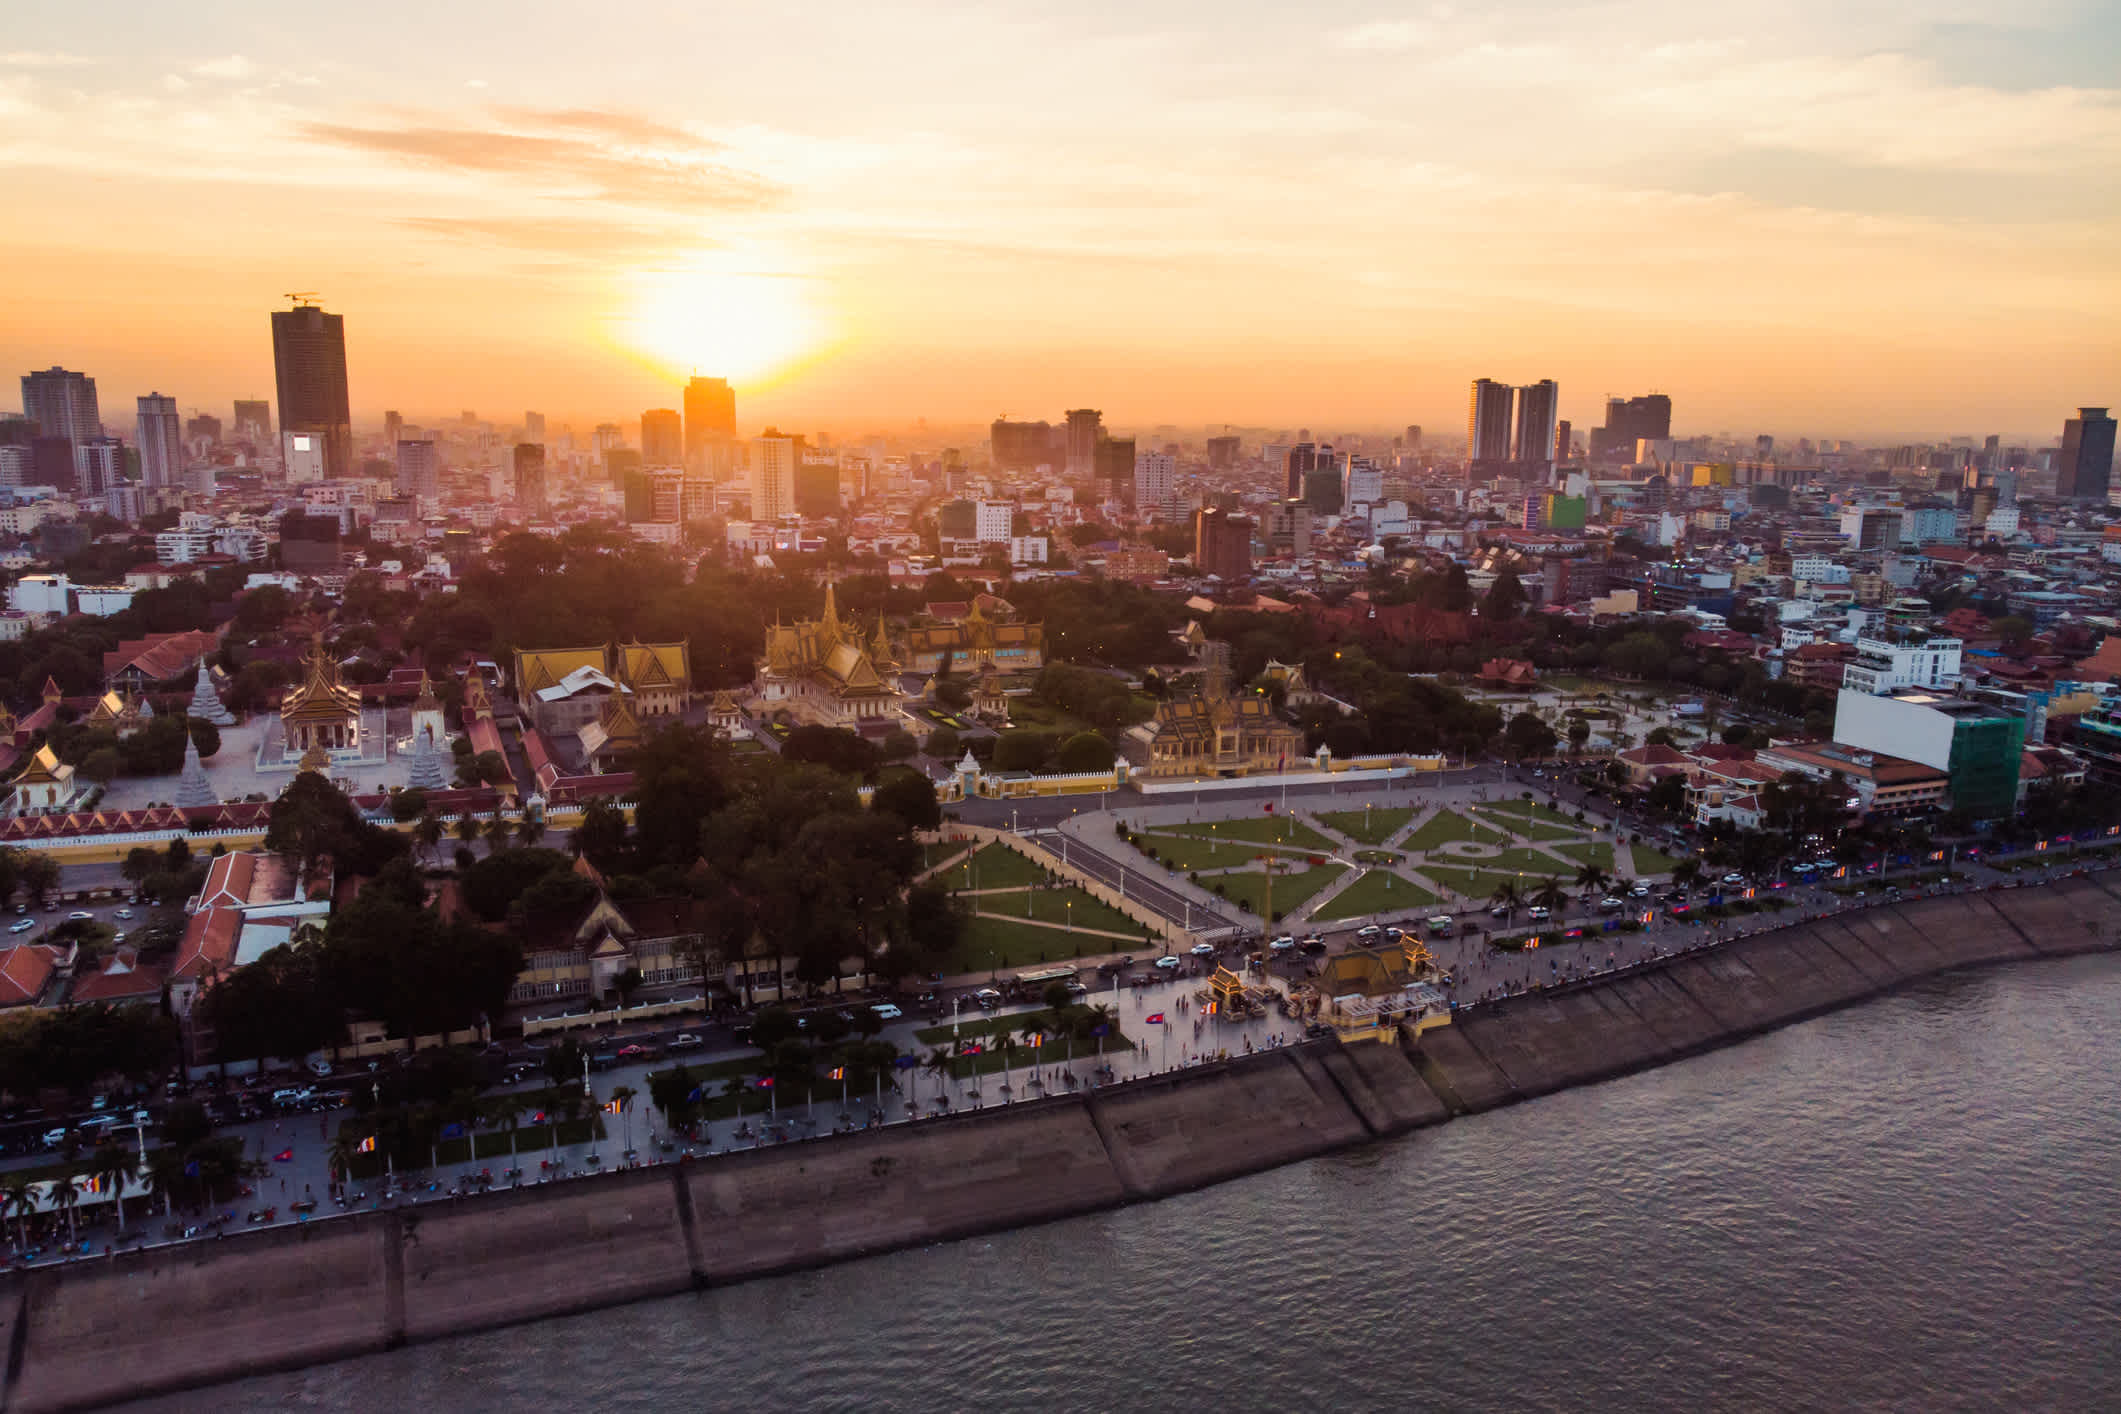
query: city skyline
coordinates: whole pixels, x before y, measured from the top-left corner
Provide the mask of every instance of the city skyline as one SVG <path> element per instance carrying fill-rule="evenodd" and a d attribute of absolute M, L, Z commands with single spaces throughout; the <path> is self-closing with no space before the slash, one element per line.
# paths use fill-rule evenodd
<path fill-rule="evenodd" d="M 1472 376 L 1522 366 L 1561 386 L 1560 421 L 1596 427 L 1607 394 L 1665 390 L 1690 431 L 1886 439 L 1963 434 L 2048 435 L 2072 407 L 2120 402 L 2121 352 L 2090 312 L 2121 298 L 2111 172 L 2121 155 L 2121 96 L 2098 62 L 2115 48 L 2111 11 L 1967 1 L 1936 23 L 1884 6 L 1681 12 L 1639 2 L 1582 14 L 1533 4 L 1485 12 L 1330 5 L 1304 14 L 1085 4 L 1064 19 L 1027 8 L 829 10 L 800 23 L 742 10 L 616 12 L 598 42 L 630 57 L 622 72 L 579 71 L 565 31 L 474 4 L 440 15 L 306 17 L 299 33 L 252 5 L 186 21 L 149 11 L 122 32 L 56 7 L 18 23 L 0 60 L 1 155 L 25 198 L 0 217 L 0 250 L 41 277 L 13 295 L 0 346 L 16 367 L 86 369 L 114 407 L 156 389 L 194 408 L 273 388 L 260 317 L 300 288 L 345 318 L 353 416 L 366 424 L 390 407 L 536 407 L 575 425 L 676 403 L 689 375 L 729 378 L 743 407 L 740 437 L 771 423 L 836 429 L 1104 409 L 1109 424 L 1454 425 Z M 745 54 L 705 86 L 690 71 L 699 53 Z M 812 100 L 785 102 L 791 66 Z"/>

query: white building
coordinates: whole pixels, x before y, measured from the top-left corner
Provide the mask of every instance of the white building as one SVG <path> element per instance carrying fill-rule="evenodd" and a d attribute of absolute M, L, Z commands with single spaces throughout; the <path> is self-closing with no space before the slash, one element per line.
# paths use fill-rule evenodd
<path fill-rule="evenodd" d="M 135 591 L 128 585 L 82 585 L 75 588 L 74 597 L 79 612 L 96 617 L 106 617 L 127 611 L 131 606 Z"/>
<path fill-rule="evenodd" d="M 1901 519 L 1901 543 L 1906 544 L 1920 544 L 1956 541 L 1959 535 L 1957 511 L 1951 506 L 1919 505 L 1904 510 Z"/>
<path fill-rule="evenodd" d="M 186 460 L 183 447 L 181 422 L 174 399 L 157 393 L 137 397 L 137 437 L 143 486 L 151 489 L 172 486 L 178 482 Z"/>
<path fill-rule="evenodd" d="M 1813 583 L 1846 584 L 1850 582 L 1851 574 L 1849 569 L 1826 556 L 1818 555 L 1792 556 L 1791 575 L 1795 581 Z"/>
<path fill-rule="evenodd" d="M 322 480 L 326 474 L 325 438 L 317 435 L 295 432 L 284 432 L 282 438 L 282 459 L 284 479 L 291 484 Z"/>
<path fill-rule="evenodd" d="M 1884 640 L 1859 637 L 1857 643 L 1858 656 L 1845 667 L 1842 684 L 1845 690 L 1875 696 L 1907 688 L 1948 689 L 1957 687 L 1961 674 L 1963 642 L 1955 638 L 1934 638 L 1921 643 L 1899 644 Z"/>
<path fill-rule="evenodd" d="M 1010 542 L 1013 536 L 1015 506 L 1008 502 L 983 501 L 975 503 L 975 539 L 984 544 L 1002 544 Z"/>
<path fill-rule="evenodd" d="M 9 608 L 25 614 L 63 616 L 69 612 L 70 583 L 64 574 L 36 574 L 22 576 L 9 588 Z"/>
<path fill-rule="evenodd" d="M 2007 538 L 2018 533 L 2020 526 L 2020 510 L 2014 506 L 1999 506 L 1990 512 L 1985 523 L 1987 533 L 1998 538 Z"/>
<path fill-rule="evenodd" d="M 772 521 L 794 512 L 795 439 L 784 437 L 757 437 L 750 441 L 750 513 L 753 521 Z"/>
<path fill-rule="evenodd" d="M 1346 478 L 1345 499 L 1348 504 L 1374 505 L 1383 499 L 1383 470 L 1368 458 L 1354 457 L 1350 459 Z"/>
<path fill-rule="evenodd" d="M 1140 453 L 1135 459 L 1135 506 L 1138 513 L 1165 510 L 1174 498 L 1176 483 L 1176 458 L 1162 453 Z"/>
<path fill-rule="evenodd" d="M 1043 564 L 1048 563 L 1050 542 L 1048 536 L 1038 535 L 1034 536 L 1017 536 L 1009 538 L 1011 563 L 1016 565 Z"/>

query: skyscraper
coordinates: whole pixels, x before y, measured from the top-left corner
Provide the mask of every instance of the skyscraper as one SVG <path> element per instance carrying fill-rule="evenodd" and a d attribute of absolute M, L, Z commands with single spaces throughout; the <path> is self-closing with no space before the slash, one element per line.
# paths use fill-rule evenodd
<path fill-rule="evenodd" d="M 1482 377 L 1472 382 L 1469 411 L 1467 460 L 1473 469 L 1490 473 L 1509 459 L 1512 427 L 1512 387 Z"/>
<path fill-rule="evenodd" d="M 55 366 L 49 369 L 24 375 L 21 380 L 23 409 L 26 416 L 37 423 L 39 434 L 46 437 L 62 437 L 71 442 L 82 442 L 102 435 L 94 378 Z"/>
<path fill-rule="evenodd" d="M 1101 411 L 1092 409 L 1067 410 L 1065 442 L 1066 473 L 1071 476 L 1095 475 L 1097 448 L 1102 435 Z M 1130 445 L 1129 451 L 1130 471 L 1132 450 Z"/>
<path fill-rule="evenodd" d="M 271 317 L 281 437 L 302 433 L 321 442 L 323 476 L 328 479 L 346 478 L 354 468 L 343 316 L 329 314 L 314 305 L 300 302 L 292 309 L 273 312 Z"/>
<path fill-rule="evenodd" d="M 1306 479 L 1318 464 L 1318 449 L 1310 441 L 1302 441 L 1289 448 L 1284 457 L 1284 499 L 1299 498 L 1303 496 Z"/>
<path fill-rule="evenodd" d="M 688 383 L 683 394 L 683 435 L 686 467 L 697 471 L 711 469 L 714 447 L 732 443 L 736 436 L 736 404 L 734 390 L 725 379 L 693 376 Z"/>
<path fill-rule="evenodd" d="M 2065 420 L 2062 445 L 2057 462 L 2056 493 L 2058 497 L 2105 503 L 2110 484 L 2116 444 L 2116 420 L 2108 415 L 2107 407 L 2081 407 L 2078 417 Z"/>
<path fill-rule="evenodd" d="M 1134 475 L 1135 506 L 1138 515 L 1164 511 L 1174 498 L 1176 490 L 1176 458 L 1162 453 L 1151 452 L 1138 454 L 1135 460 Z"/>
<path fill-rule="evenodd" d="M 384 415 L 384 438 L 386 447 L 394 449 L 404 439 L 404 423 L 400 413 L 393 410 L 387 410 Z"/>
<path fill-rule="evenodd" d="M 540 411 L 526 411 L 524 415 L 524 441 L 543 445 L 546 440 L 546 419 Z"/>
<path fill-rule="evenodd" d="M 397 470 L 396 485 L 400 494 L 432 498 L 438 494 L 438 459 L 436 442 L 424 440 L 401 440 L 396 443 Z"/>
<path fill-rule="evenodd" d="M 751 519 L 755 521 L 778 519 L 795 512 L 794 495 L 795 470 L 801 438 L 784 436 L 769 427 L 762 436 L 750 440 L 750 471 Z"/>
<path fill-rule="evenodd" d="M 1029 471 L 1051 463 L 1054 442 L 1052 425 L 1042 420 L 1037 422 L 1013 422 L 998 417 L 990 424 L 990 452 L 996 469 L 1011 471 Z"/>
<path fill-rule="evenodd" d="M 181 425 L 174 398 L 152 393 L 137 398 L 137 440 L 143 486 L 150 489 L 171 486 L 177 482 L 185 464 Z"/>
<path fill-rule="evenodd" d="M 1592 429 L 1589 450 L 1592 459 L 1632 458 L 1639 440 L 1663 441 L 1671 437 L 1671 401 L 1668 395 L 1654 393 L 1627 399 L 1607 398 L 1604 426 Z"/>
<path fill-rule="evenodd" d="M 1205 575 L 1214 575 L 1226 581 L 1245 581 L 1251 576 L 1251 547 L 1254 524 L 1249 518 L 1220 509 L 1203 509 L 1196 512 L 1194 562 L 1196 570 Z"/>
<path fill-rule="evenodd" d="M 86 496 L 101 495 L 124 480 L 125 450 L 121 440 L 114 437 L 94 437 L 73 443 L 74 480 L 73 493 Z"/>
<path fill-rule="evenodd" d="M 1136 457 L 1136 438 L 1115 438 L 1100 436 L 1092 451 L 1091 463 L 1094 480 L 1105 485 L 1097 487 L 1097 494 L 1117 497 L 1122 494 L 1121 489 L 1131 483 Z"/>
<path fill-rule="evenodd" d="M 1573 427 L 1569 420 L 1563 419 L 1558 422 L 1555 438 L 1553 458 L 1557 463 L 1569 461 L 1572 456 Z"/>
<path fill-rule="evenodd" d="M 645 464 L 642 455 L 638 450 L 614 444 L 604 450 L 604 463 L 609 482 L 613 485 L 623 487 L 627 473 L 640 471 Z"/>
<path fill-rule="evenodd" d="M 1555 448 L 1558 416 L 1558 387 L 1552 379 L 1518 388 L 1515 433 L 1511 459 L 1529 475 L 1543 477 L 1551 471 Z"/>
<path fill-rule="evenodd" d="M 273 426 L 270 403 L 264 400 L 235 400 L 233 407 L 233 424 L 236 437 L 256 444 L 270 442 L 273 436 Z"/>
<path fill-rule="evenodd" d="M 545 446 L 535 443 L 519 443 L 514 447 L 515 497 L 517 507 L 530 519 L 544 519 L 547 513 Z"/>
<path fill-rule="evenodd" d="M 683 460 L 684 447 L 682 422 L 678 411 L 670 409 L 651 409 L 641 414 L 641 452 L 644 465 L 651 467 L 680 466 Z"/>

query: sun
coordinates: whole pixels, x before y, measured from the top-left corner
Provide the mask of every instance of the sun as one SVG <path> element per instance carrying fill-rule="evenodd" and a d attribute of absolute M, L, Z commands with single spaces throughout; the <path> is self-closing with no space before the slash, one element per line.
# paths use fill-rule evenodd
<path fill-rule="evenodd" d="M 784 276 L 700 268 L 643 272 L 633 279 L 630 309 L 621 326 L 620 339 L 629 348 L 680 376 L 695 372 L 753 384 L 769 380 L 822 349 L 824 325 L 806 296 L 804 280 Z"/>

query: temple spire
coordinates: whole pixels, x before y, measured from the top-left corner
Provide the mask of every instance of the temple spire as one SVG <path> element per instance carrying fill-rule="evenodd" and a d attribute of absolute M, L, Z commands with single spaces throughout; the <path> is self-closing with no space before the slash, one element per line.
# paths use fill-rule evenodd
<path fill-rule="evenodd" d="M 222 727 L 235 725 L 236 720 L 221 701 L 214 686 L 209 669 L 202 655 L 198 662 L 194 693 L 187 710 L 187 715 Z"/>
<path fill-rule="evenodd" d="M 208 809 L 220 806 L 219 797 L 205 771 L 194 740 L 187 729 L 183 764 L 174 803 L 181 810 Z"/>

